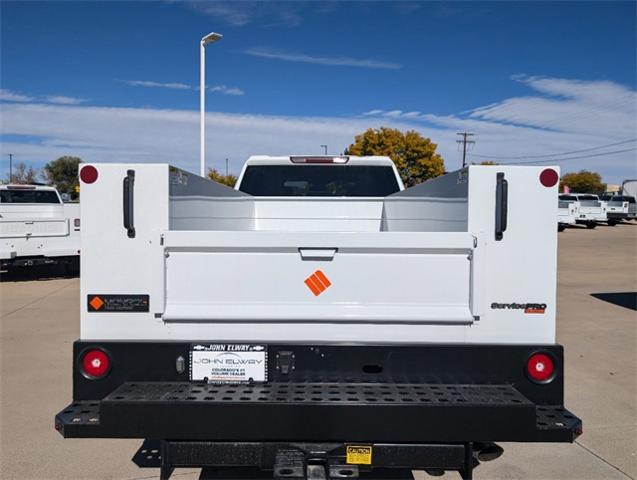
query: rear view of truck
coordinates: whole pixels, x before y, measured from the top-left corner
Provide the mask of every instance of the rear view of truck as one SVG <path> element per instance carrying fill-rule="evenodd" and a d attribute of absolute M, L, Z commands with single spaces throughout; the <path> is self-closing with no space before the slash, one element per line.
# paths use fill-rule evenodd
<path fill-rule="evenodd" d="M 80 241 L 80 220 L 79 203 L 63 203 L 56 188 L 36 185 L 0 185 L 0 269 L 9 269 L 37 265 L 64 264 L 70 273 L 75 273 L 79 267 Z"/>
<path fill-rule="evenodd" d="M 248 161 L 235 190 L 164 164 L 97 164 L 81 166 L 82 212 L 81 338 L 73 346 L 73 402 L 56 416 L 55 427 L 66 438 L 149 438 L 135 457 L 139 465 L 161 467 L 161 478 L 168 478 L 175 467 L 202 467 L 202 478 L 392 478 L 418 468 L 433 473 L 456 469 L 467 480 L 479 462 L 495 458 L 502 452 L 494 442 L 572 442 L 581 432 L 581 421 L 564 407 L 564 359 L 562 347 L 555 342 L 557 233 L 555 227 L 558 172 L 554 167 L 471 166 L 404 190 L 391 161 L 384 157 L 255 157 Z"/>

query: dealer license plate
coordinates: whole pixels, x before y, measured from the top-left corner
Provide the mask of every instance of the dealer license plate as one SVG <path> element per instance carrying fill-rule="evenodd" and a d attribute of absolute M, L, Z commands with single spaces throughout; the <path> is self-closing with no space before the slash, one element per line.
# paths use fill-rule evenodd
<path fill-rule="evenodd" d="M 263 382 L 267 381 L 267 347 L 263 345 L 243 344 L 193 344 L 190 351 L 190 377 L 192 381 L 205 381 L 211 383 L 242 383 Z"/>

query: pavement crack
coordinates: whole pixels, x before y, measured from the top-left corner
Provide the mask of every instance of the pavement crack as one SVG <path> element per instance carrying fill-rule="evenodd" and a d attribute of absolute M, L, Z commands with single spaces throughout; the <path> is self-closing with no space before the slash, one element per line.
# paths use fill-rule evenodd
<path fill-rule="evenodd" d="M 28 303 L 21 306 L 16 309 L 6 313 L 1 313 L 0 318 L 5 318 L 27 307 L 32 305 L 53 295 L 75 284 L 73 283 L 69 283 L 55 290 Z"/>
<path fill-rule="evenodd" d="M 634 478 L 615 465 L 611 463 L 578 441 L 573 442 L 586 451 L 600 460 L 604 463 L 617 471 L 623 475 L 627 478 L 631 480 L 635 480 Z"/>

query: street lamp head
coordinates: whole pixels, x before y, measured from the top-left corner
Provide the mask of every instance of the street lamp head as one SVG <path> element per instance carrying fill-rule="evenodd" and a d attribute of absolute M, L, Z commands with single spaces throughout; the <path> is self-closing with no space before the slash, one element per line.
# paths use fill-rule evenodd
<path fill-rule="evenodd" d="M 205 46 L 211 43 L 213 43 L 217 41 L 222 39 L 223 37 L 221 34 L 213 32 L 212 32 L 202 37 L 201 42 L 202 45 Z"/>

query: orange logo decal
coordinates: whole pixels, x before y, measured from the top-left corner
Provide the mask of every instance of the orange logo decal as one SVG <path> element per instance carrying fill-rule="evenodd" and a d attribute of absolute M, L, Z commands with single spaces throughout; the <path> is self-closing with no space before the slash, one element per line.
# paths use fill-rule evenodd
<path fill-rule="evenodd" d="M 89 303 L 89 304 L 94 310 L 98 310 L 104 305 L 104 301 L 98 296 L 94 296 L 96 297 L 93 297 Z"/>
<path fill-rule="evenodd" d="M 316 270 L 313 274 L 306 278 L 304 282 L 306 285 L 312 292 L 316 296 L 318 296 L 331 286 L 331 283 L 324 273 L 320 270 Z"/>

